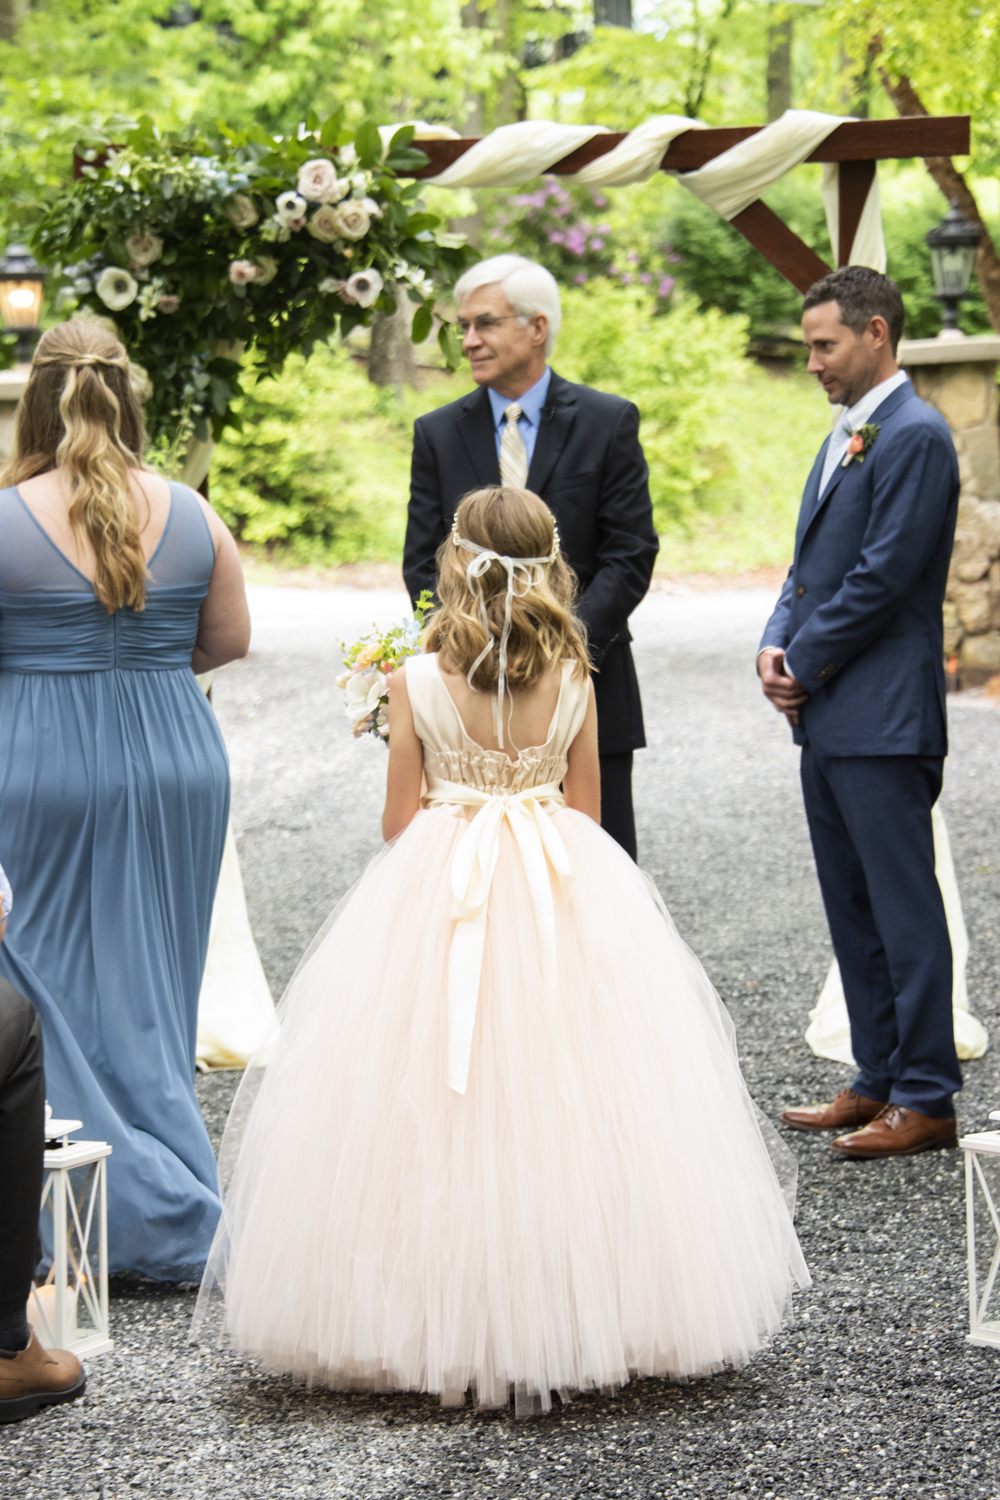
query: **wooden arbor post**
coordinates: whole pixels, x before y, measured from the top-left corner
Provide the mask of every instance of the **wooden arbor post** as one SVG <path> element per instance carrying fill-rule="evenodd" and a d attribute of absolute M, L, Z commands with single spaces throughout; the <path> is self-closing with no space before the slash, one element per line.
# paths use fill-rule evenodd
<path fill-rule="evenodd" d="M 907 116 L 894 119 L 849 121 L 836 128 L 806 161 L 839 164 L 839 243 L 836 249 L 838 266 L 846 265 L 878 160 L 966 155 L 970 147 L 970 116 Z M 800 293 L 832 269 L 759 199 L 730 221 Z M 661 162 L 662 170 L 682 173 L 697 169 L 764 127 L 750 126 L 685 131 L 672 142 Z M 431 160 L 416 176 L 433 177 L 459 159 L 475 143 L 475 139 L 427 140 L 414 142 Z M 577 172 L 624 140 L 624 133 L 607 133 L 593 138 L 547 170 L 560 175 Z"/>

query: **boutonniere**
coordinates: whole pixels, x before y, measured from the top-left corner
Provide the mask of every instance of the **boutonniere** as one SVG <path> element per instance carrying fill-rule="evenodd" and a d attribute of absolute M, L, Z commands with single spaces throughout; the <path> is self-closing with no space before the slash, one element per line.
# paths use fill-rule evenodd
<path fill-rule="evenodd" d="M 856 456 L 859 463 L 863 463 L 865 455 L 868 453 L 880 431 L 880 424 L 865 423 L 853 433 L 849 427 L 845 428 L 849 435 L 849 441 L 846 453 L 841 466 L 846 469 Z"/>

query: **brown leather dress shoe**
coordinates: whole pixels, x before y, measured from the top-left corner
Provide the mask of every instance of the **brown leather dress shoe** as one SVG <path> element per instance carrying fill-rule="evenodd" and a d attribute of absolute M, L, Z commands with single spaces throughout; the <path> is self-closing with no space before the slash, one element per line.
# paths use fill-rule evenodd
<path fill-rule="evenodd" d="M 40 1407 L 75 1400 L 84 1393 L 86 1377 L 77 1358 L 67 1351 L 59 1349 L 43 1349 L 33 1332 L 28 1347 L 14 1355 L 0 1351 L 0 1424 L 18 1421 L 36 1414 Z"/>
<path fill-rule="evenodd" d="M 850 1088 L 840 1092 L 830 1104 L 801 1109 L 786 1110 L 780 1117 L 783 1124 L 801 1131 L 849 1130 L 858 1128 L 873 1120 L 885 1106 L 882 1102 L 871 1100 Z"/>
<path fill-rule="evenodd" d="M 889 1104 L 863 1129 L 837 1138 L 831 1144 L 831 1153 L 839 1158 L 874 1159 L 915 1154 L 924 1151 L 958 1146 L 955 1118 L 935 1119 L 895 1104 Z"/>

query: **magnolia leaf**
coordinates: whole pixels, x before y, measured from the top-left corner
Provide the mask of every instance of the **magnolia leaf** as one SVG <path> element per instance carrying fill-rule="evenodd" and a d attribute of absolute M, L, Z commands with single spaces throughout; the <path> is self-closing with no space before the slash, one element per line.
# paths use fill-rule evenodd
<path fill-rule="evenodd" d="M 433 322 L 431 308 L 424 302 L 415 311 L 412 323 L 411 336 L 413 344 L 419 344 L 424 342 L 430 334 Z"/>
<path fill-rule="evenodd" d="M 307 131 L 315 133 L 318 129 L 320 124 L 319 118 L 314 110 L 310 109 L 306 115 L 305 126 Z"/>
<path fill-rule="evenodd" d="M 329 148 L 337 146 L 343 123 L 342 111 L 337 110 L 324 121 L 320 130 L 319 141 L 322 146 Z"/>
<path fill-rule="evenodd" d="M 379 165 L 382 159 L 382 141 L 377 127 L 372 121 L 365 121 L 355 133 L 354 142 L 358 157 L 360 166 L 365 169 L 371 169 Z"/>
<path fill-rule="evenodd" d="M 462 353 L 460 345 L 454 334 L 453 327 L 450 323 L 443 322 L 439 328 L 438 337 L 438 342 L 450 371 L 454 372 L 460 367 L 462 360 Z"/>

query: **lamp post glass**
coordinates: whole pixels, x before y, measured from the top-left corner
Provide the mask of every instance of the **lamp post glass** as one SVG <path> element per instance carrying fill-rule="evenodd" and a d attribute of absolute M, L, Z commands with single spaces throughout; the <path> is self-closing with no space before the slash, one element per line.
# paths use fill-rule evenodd
<path fill-rule="evenodd" d="M 968 292 L 981 235 L 980 227 L 966 220 L 958 209 L 957 200 L 952 200 L 950 210 L 940 225 L 928 232 L 926 242 L 929 248 L 935 285 L 935 296 L 943 305 L 943 332 L 958 332 L 958 303 Z"/>
<path fill-rule="evenodd" d="M 12 245 L 0 259 L 0 313 L 7 328 L 18 335 L 17 356 L 20 361 L 28 363 L 31 359 L 34 345 L 40 333 L 40 319 L 46 271 L 36 263 L 24 245 Z"/>

